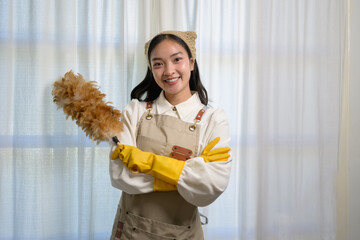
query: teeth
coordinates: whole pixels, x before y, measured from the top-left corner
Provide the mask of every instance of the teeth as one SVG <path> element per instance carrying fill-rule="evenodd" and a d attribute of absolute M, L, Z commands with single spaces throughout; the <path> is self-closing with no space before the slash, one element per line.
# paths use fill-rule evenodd
<path fill-rule="evenodd" d="M 179 78 L 175 78 L 170 80 L 166 80 L 164 81 L 169 83 L 177 81 Z"/>

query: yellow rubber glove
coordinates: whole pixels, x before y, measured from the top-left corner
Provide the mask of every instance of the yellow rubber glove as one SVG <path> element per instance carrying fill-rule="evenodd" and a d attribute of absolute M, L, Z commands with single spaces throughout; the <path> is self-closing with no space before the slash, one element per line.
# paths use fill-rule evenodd
<path fill-rule="evenodd" d="M 168 157 L 154 154 L 149 152 L 144 152 L 137 148 L 132 146 L 126 145 L 121 145 L 116 148 L 112 154 L 112 159 L 114 160 L 120 158 L 123 162 L 131 171 L 135 172 L 139 172 L 147 174 L 152 174 L 154 177 L 173 185 L 177 185 L 178 180 L 185 164 L 185 161 L 182 161 Z"/>
<path fill-rule="evenodd" d="M 173 191 L 177 190 L 177 187 L 174 185 L 168 183 L 157 178 L 154 178 L 154 191 Z"/>
<path fill-rule="evenodd" d="M 200 156 L 201 157 L 203 158 L 205 162 L 225 161 L 227 161 L 230 156 L 231 155 L 227 153 L 232 149 L 230 147 L 220 148 L 214 150 L 210 150 L 220 141 L 220 137 L 217 137 L 208 144 L 204 149 Z"/>

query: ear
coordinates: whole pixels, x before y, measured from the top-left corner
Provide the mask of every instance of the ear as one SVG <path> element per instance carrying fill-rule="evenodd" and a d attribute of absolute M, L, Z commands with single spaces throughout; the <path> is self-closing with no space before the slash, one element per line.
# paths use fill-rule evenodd
<path fill-rule="evenodd" d="M 190 58 L 190 67 L 192 72 L 194 69 L 194 64 L 195 60 L 192 58 Z"/>

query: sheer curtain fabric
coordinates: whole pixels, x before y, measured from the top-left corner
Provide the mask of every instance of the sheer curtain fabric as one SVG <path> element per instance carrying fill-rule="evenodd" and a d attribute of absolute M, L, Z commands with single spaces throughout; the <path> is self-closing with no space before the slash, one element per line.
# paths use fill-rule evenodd
<path fill-rule="evenodd" d="M 86 138 L 83 132 L 52 103 L 52 83 L 70 69 L 82 74 L 86 79 L 97 81 L 101 89 L 119 110 L 129 101 L 130 90 L 145 76 L 146 62 L 143 52 L 144 43 L 160 30 L 192 30 L 197 32 L 197 56 L 202 80 L 210 95 L 211 105 L 224 108 L 230 123 L 234 158 L 231 179 L 227 191 L 214 203 L 200 211 L 209 217 L 209 224 L 203 227 L 207 239 L 288 240 L 336 239 L 336 200 L 335 183 L 337 171 L 341 110 L 346 21 L 346 2 L 338 0 L 302 1 L 229 0 L 161 1 L 84 1 L 6 0 L 0 2 L 0 73 L 1 77 L 0 102 L 0 239 L 109 239 L 120 191 L 111 187 L 108 172 L 109 147 L 104 143 L 97 145 Z"/>

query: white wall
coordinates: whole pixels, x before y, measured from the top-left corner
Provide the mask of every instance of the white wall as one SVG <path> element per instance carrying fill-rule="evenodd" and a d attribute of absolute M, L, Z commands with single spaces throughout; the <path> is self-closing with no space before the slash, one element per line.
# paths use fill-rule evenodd
<path fill-rule="evenodd" d="M 360 21 L 360 1 L 356 0 L 351 0 L 351 11 L 350 48 L 350 112 L 349 159 L 349 221 L 349 232 L 350 240 L 356 240 L 360 239 L 360 29 L 359 25 Z"/>

